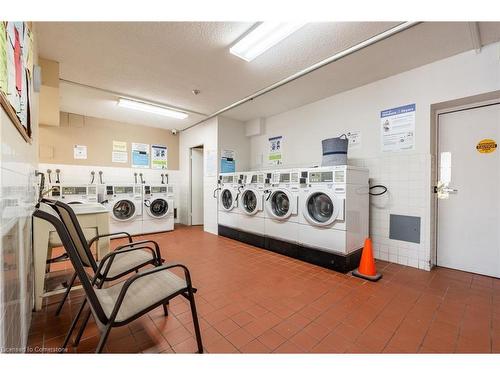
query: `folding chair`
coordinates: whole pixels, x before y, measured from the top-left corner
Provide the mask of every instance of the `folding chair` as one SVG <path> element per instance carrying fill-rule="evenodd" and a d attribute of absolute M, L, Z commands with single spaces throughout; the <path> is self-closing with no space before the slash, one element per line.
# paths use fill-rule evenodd
<path fill-rule="evenodd" d="M 70 206 L 62 202 L 46 199 L 40 201 L 52 207 L 55 205 L 65 208 L 65 212 L 72 212 L 65 217 L 60 217 L 69 232 L 80 239 L 75 245 L 81 256 L 82 261 L 85 267 L 90 267 L 95 274 L 99 264 L 109 262 L 109 267 L 106 278 L 102 281 L 106 282 L 116 280 L 128 274 L 136 271 L 148 265 L 161 265 L 162 261 L 158 243 L 152 240 L 144 240 L 133 242 L 131 235 L 126 232 L 119 232 L 107 234 L 101 234 L 94 237 L 88 242 L 81 228 L 77 218 Z M 124 245 L 119 246 L 113 251 L 104 256 L 98 263 L 91 252 L 91 248 L 94 242 L 102 238 L 115 236 L 122 235 L 127 236 L 129 243 Z M 58 306 L 55 315 L 59 315 L 66 300 L 76 279 L 77 274 L 74 272 L 67 287 L 63 297 Z M 128 247 L 140 251 L 127 251 Z M 100 280 L 103 275 L 97 275 Z"/>
<path fill-rule="evenodd" d="M 89 310 L 93 315 L 101 334 L 95 353 L 101 353 L 112 328 L 125 325 L 161 305 L 165 306 L 174 296 L 183 295 L 190 303 L 197 344 L 199 353 L 203 353 L 203 349 L 192 284 L 188 268 L 181 264 L 166 264 L 145 270 L 140 271 L 126 280 L 115 284 L 107 288 L 101 288 L 113 261 L 113 257 L 108 258 L 110 263 L 101 261 L 92 279 L 88 275 L 80 252 L 75 244 L 81 240 L 75 231 L 68 231 L 63 220 L 49 212 L 38 209 L 32 215 L 49 222 L 54 226 L 68 254 L 76 273 L 82 284 L 86 297 L 71 325 L 61 349 L 63 352 L 87 302 L 90 306 Z M 50 203 L 51 207 L 55 209 L 57 214 L 68 219 L 74 214 L 71 209 L 65 205 Z M 169 270 L 180 267 L 184 273 L 184 280 Z M 135 251 L 132 247 L 124 251 Z"/>

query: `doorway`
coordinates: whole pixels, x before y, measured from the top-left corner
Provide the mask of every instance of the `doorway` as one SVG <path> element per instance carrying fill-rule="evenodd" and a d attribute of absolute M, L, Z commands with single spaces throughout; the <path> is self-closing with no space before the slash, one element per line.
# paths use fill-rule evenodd
<path fill-rule="evenodd" d="M 436 263 L 441 266 L 500 278 L 500 151 L 496 145 L 500 140 L 500 102 L 496 102 L 438 114 L 437 127 L 437 145 L 438 183 L 435 190 L 437 194 L 437 220 Z"/>
<path fill-rule="evenodd" d="M 202 145 L 191 148 L 190 156 L 190 168 L 191 172 L 190 179 L 190 193 L 191 197 L 190 202 L 190 225 L 204 225 L 204 179 L 204 170 L 203 157 L 204 149 Z"/>

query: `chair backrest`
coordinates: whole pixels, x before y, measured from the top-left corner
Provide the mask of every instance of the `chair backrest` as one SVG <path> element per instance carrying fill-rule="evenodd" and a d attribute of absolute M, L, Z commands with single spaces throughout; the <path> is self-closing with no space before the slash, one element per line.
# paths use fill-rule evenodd
<path fill-rule="evenodd" d="M 68 255 L 75 271 L 82 285 L 91 308 L 97 321 L 98 321 L 102 324 L 106 324 L 108 319 L 95 293 L 91 280 L 86 272 L 84 264 L 70 234 L 67 230 L 63 223 L 56 215 L 41 209 L 37 209 L 33 214 L 33 216 L 51 223 L 55 228 Z M 52 208 L 56 205 L 44 202 Z"/>
<path fill-rule="evenodd" d="M 91 267 L 95 273 L 97 269 L 97 265 L 95 260 L 76 215 L 71 207 L 67 204 L 59 201 L 46 199 L 42 199 L 42 202 L 52 207 L 56 211 L 69 234 L 80 256 L 80 258 L 85 267 Z"/>

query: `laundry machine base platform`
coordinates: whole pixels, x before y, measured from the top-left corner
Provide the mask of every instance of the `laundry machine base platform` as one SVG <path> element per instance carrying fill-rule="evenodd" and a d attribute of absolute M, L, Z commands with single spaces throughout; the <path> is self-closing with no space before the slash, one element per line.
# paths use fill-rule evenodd
<path fill-rule="evenodd" d="M 359 266 L 362 250 L 361 248 L 346 255 L 328 252 L 277 239 L 266 237 L 227 227 L 222 225 L 218 225 L 218 235 L 229 238 L 271 251 L 293 258 L 336 271 L 346 273 L 353 270 Z"/>

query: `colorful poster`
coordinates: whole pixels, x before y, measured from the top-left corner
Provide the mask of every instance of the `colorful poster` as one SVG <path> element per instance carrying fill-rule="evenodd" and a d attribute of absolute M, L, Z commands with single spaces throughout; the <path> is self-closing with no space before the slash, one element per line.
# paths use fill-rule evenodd
<path fill-rule="evenodd" d="M 222 150 L 221 153 L 221 173 L 231 173 L 235 172 L 235 152 L 232 150 Z"/>
<path fill-rule="evenodd" d="M 0 90 L 4 95 L 7 91 L 7 37 L 5 23 L 6 22 L 0 21 Z"/>
<path fill-rule="evenodd" d="M 167 150 L 167 146 L 161 145 L 153 145 L 151 146 L 152 158 L 152 169 L 167 169 L 167 157 L 168 153 Z"/>
<path fill-rule="evenodd" d="M 137 143 L 132 143 L 132 168 L 150 168 L 150 149 L 149 144 Z"/>
<path fill-rule="evenodd" d="M 268 158 L 268 165 L 272 166 L 281 165 L 283 164 L 283 157 L 282 153 L 283 141 L 283 136 L 277 136 L 268 139 L 269 143 Z"/>
<path fill-rule="evenodd" d="M 415 130 L 416 108 L 415 103 L 382 111 L 381 112 L 381 147 L 383 152 L 389 152 L 407 150 L 413 150 L 415 146 Z"/>

